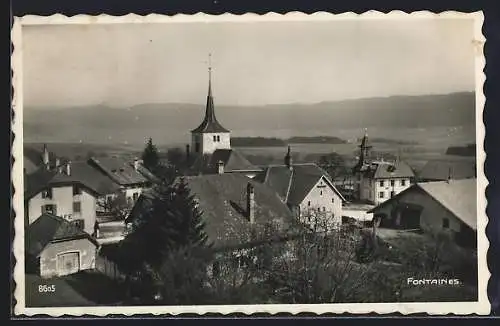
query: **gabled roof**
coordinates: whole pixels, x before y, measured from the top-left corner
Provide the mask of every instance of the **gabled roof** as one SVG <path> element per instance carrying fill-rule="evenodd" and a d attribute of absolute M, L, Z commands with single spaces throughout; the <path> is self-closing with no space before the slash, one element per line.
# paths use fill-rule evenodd
<path fill-rule="evenodd" d="M 477 230 L 477 200 L 476 196 L 477 186 L 477 179 L 465 179 L 461 180 L 440 181 L 430 182 L 423 182 L 417 183 L 388 200 L 367 212 L 371 213 L 401 198 L 409 192 L 419 189 L 432 198 L 460 220 L 474 230 Z"/>
<path fill-rule="evenodd" d="M 85 169 L 78 164 L 72 163 L 70 175 L 53 170 L 49 171 L 42 167 L 30 175 L 27 175 L 24 183 L 25 191 L 25 200 L 30 199 L 41 191 L 46 189 L 49 187 L 78 184 L 89 190 L 92 194 L 96 196 L 104 194 L 110 189 L 113 189 L 113 185 L 107 182 L 96 174 L 92 173 L 91 166 Z"/>
<path fill-rule="evenodd" d="M 412 169 L 409 165 L 402 161 L 390 162 L 380 161 L 378 162 L 372 162 L 363 170 L 366 175 L 370 178 L 377 179 L 400 178 L 413 178 L 415 175 Z"/>
<path fill-rule="evenodd" d="M 260 181 L 275 190 L 281 199 L 285 202 L 292 205 L 297 205 L 301 203 L 321 178 L 324 178 L 329 185 L 342 200 L 346 201 L 342 195 L 334 185 L 328 173 L 315 164 L 313 163 L 306 163 L 304 164 L 293 164 L 291 169 L 284 165 L 275 165 L 267 167 L 264 172 L 257 176 L 256 177 L 256 181 Z"/>
<path fill-rule="evenodd" d="M 97 245 L 97 243 L 95 239 L 72 223 L 66 220 L 61 217 L 46 213 L 43 214 L 30 225 L 26 229 L 26 249 L 27 253 L 35 257 L 37 257 L 49 243 L 77 239 L 87 238 L 92 242 Z"/>
<path fill-rule="evenodd" d="M 27 174 L 30 174 L 37 171 L 39 167 L 43 166 L 43 150 L 39 150 L 29 145 L 23 146 L 23 164 Z M 50 169 L 55 168 L 56 164 L 57 155 L 53 152 L 49 151 L 49 165 Z M 61 165 L 67 161 L 67 158 L 59 157 Z"/>
<path fill-rule="evenodd" d="M 198 200 L 199 208 L 203 213 L 203 219 L 205 223 L 205 231 L 210 241 L 217 247 L 225 247 L 237 245 L 248 242 L 252 226 L 247 215 L 246 194 L 248 184 L 253 185 L 255 197 L 255 224 L 261 226 L 269 222 L 278 221 L 284 234 L 294 225 L 295 220 L 289 208 L 281 201 L 273 190 L 243 175 L 237 174 L 215 174 L 183 177 L 192 194 Z M 130 220 L 141 217 L 141 212 L 146 211 L 155 195 L 154 191 L 145 191 L 140 197 L 130 215 Z M 179 177 L 176 182 L 180 181 Z"/>
<path fill-rule="evenodd" d="M 211 80 L 209 80 L 209 86 L 206 106 L 206 110 L 204 119 L 200 125 L 196 128 L 191 131 L 193 133 L 229 133 L 229 130 L 225 129 L 218 121 L 215 115 L 215 111 L 214 104 L 211 87 Z"/>
<path fill-rule="evenodd" d="M 425 180 L 444 181 L 448 180 L 448 176 L 452 179 L 459 179 L 476 178 L 476 165 L 475 161 L 447 161 L 428 161 L 422 169 L 418 175 L 420 179 Z"/>
<path fill-rule="evenodd" d="M 238 150 L 232 149 L 216 149 L 213 154 L 206 156 L 201 156 L 196 159 L 191 169 L 196 172 L 207 173 L 217 173 L 218 162 L 222 162 L 224 165 L 224 172 L 249 171 L 262 171 L 262 169 L 254 165 L 247 160 Z"/>
<path fill-rule="evenodd" d="M 149 182 L 148 178 L 147 178 L 140 172 L 135 170 L 133 163 L 123 159 L 115 157 L 109 158 L 100 158 L 98 159 L 93 157 L 89 159 L 88 163 L 98 168 L 116 183 L 123 186 L 141 184 Z"/>

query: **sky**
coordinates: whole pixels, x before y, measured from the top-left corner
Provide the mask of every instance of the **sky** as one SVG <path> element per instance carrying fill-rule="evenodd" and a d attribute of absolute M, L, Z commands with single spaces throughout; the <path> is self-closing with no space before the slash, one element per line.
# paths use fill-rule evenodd
<path fill-rule="evenodd" d="M 428 19 L 422 20 L 351 20 L 312 22 L 240 22 L 153 24 L 36 25 L 23 27 L 23 91 L 25 107 L 68 107 L 92 105 L 105 105 L 113 107 L 126 107 L 147 103 L 190 103 L 203 104 L 206 100 L 208 77 L 207 67 L 208 53 L 212 54 L 212 84 L 216 105 L 256 105 L 317 102 L 369 97 L 382 97 L 396 95 L 440 94 L 474 90 L 473 19 Z"/>

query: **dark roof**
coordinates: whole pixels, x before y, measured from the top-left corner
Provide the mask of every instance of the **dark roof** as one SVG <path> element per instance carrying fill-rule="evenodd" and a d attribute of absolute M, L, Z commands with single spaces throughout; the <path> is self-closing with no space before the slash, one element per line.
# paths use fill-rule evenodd
<path fill-rule="evenodd" d="M 313 187 L 321 178 L 325 178 L 327 182 L 342 200 L 345 200 L 341 193 L 336 188 L 333 184 L 331 179 L 327 172 L 322 169 L 314 163 L 308 163 L 304 164 L 293 164 L 291 170 L 285 165 L 268 166 L 260 175 L 256 176 L 256 181 L 260 181 L 275 190 L 281 199 L 287 203 L 293 205 L 297 205 L 301 203 Z"/>
<path fill-rule="evenodd" d="M 225 129 L 218 121 L 215 115 L 214 103 L 211 88 L 211 82 L 209 82 L 209 86 L 206 106 L 206 110 L 204 119 L 200 125 L 196 128 L 191 131 L 193 133 L 229 133 L 229 130 Z"/>
<path fill-rule="evenodd" d="M 53 242 L 74 240 L 75 239 L 87 238 L 95 244 L 97 245 L 95 239 L 74 224 L 66 220 L 61 217 L 46 213 L 43 214 L 30 225 L 26 228 L 26 247 L 27 253 L 35 257 L 37 257 L 49 243 Z"/>
<path fill-rule="evenodd" d="M 89 159 L 88 163 L 98 168 L 110 178 L 115 182 L 120 185 L 129 185 L 142 184 L 150 181 L 140 172 L 135 170 L 133 162 L 129 162 L 123 159 L 115 157 L 109 158 L 100 158 L 98 159 L 93 157 Z"/>
<path fill-rule="evenodd" d="M 27 145 L 23 147 L 23 164 L 27 174 L 30 174 L 38 170 L 39 167 L 43 166 L 43 148 L 39 149 Z M 48 151 L 49 155 L 49 166 L 51 169 L 56 167 L 56 162 L 57 156 L 54 152 Z M 59 157 L 61 165 L 67 161 L 67 158 Z"/>
<path fill-rule="evenodd" d="M 249 171 L 262 171 L 262 169 L 254 165 L 247 160 L 238 150 L 232 149 L 216 149 L 214 153 L 210 155 L 200 156 L 196 159 L 191 168 L 194 172 L 207 173 L 217 173 L 218 162 L 222 162 L 224 165 L 224 172 Z"/>
<path fill-rule="evenodd" d="M 403 161 L 389 162 L 381 161 L 373 162 L 363 167 L 361 171 L 363 171 L 367 177 L 375 179 L 400 178 L 413 178 L 415 175 L 411 167 Z"/>
<path fill-rule="evenodd" d="M 78 180 L 87 185 L 93 189 L 101 195 L 109 194 L 114 193 L 120 190 L 120 186 L 112 181 L 111 179 L 104 174 L 93 167 L 86 162 L 82 161 L 83 162 L 75 162 L 71 164 L 71 173 L 72 177 Z"/>
<path fill-rule="evenodd" d="M 42 167 L 30 175 L 27 175 L 24 183 L 25 197 L 26 201 L 50 186 L 58 186 L 75 184 L 79 184 L 85 187 L 97 196 L 108 192 L 103 192 L 101 191 L 111 189 L 112 185 L 107 183 L 102 179 L 94 179 L 93 174 L 90 169 L 84 169 L 79 164 L 75 164 L 76 170 L 74 168 L 72 162 L 71 167 L 71 176 L 54 170 L 49 171 Z"/>
<path fill-rule="evenodd" d="M 426 180 L 444 181 L 448 180 L 449 175 L 453 179 L 461 179 L 476 178 L 476 165 L 475 161 L 461 161 L 428 161 L 422 169 L 419 174 L 419 179 Z"/>
<path fill-rule="evenodd" d="M 477 187 L 476 179 L 464 179 L 462 180 L 438 181 L 432 182 L 421 182 L 414 185 L 403 191 L 392 198 L 382 203 L 368 212 L 370 213 L 375 211 L 382 207 L 399 199 L 407 193 L 416 189 L 420 189 L 421 190 L 432 198 L 464 223 L 474 230 L 477 230 L 477 199 L 476 195 Z"/>
<path fill-rule="evenodd" d="M 240 174 L 215 174 L 207 175 L 184 177 L 186 183 L 197 200 L 205 223 L 205 231 L 215 247 L 227 247 L 241 244 L 249 241 L 251 224 L 247 215 L 246 200 L 247 186 L 250 182 L 254 187 L 255 201 L 255 225 L 263 226 L 268 222 L 279 222 L 283 235 L 294 226 L 295 220 L 290 210 L 278 197 L 274 191 L 268 187 Z M 141 212 L 146 211 L 155 195 L 154 190 L 143 192 L 130 215 L 130 220 L 141 217 Z"/>

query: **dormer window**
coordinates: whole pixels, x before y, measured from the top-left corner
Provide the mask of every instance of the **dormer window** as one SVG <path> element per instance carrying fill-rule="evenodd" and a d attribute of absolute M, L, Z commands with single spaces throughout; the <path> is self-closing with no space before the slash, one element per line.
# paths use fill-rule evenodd
<path fill-rule="evenodd" d="M 47 199 L 52 199 L 52 190 L 50 187 L 49 189 L 43 190 L 42 193 L 42 198 Z"/>

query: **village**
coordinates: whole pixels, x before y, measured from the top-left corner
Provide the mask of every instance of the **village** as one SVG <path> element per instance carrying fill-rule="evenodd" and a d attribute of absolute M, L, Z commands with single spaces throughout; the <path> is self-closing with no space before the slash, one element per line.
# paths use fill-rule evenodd
<path fill-rule="evenodd" d="M 54 304 L 54 299 L 47 299 L 54 284 L 62 285 L 52 295 L 78 279 L 81 290 L 95 282 L 93 276 L 118 286 L 103 291 L 115 292 L 109 302 L 96 302 L 96 298 L 86 298 L 88 304 L 128 304 L 165 303 L 165 290 L 155 290 L 146 296 L 129 294 L 134 275 L 122 262 L 140 259 L 145 255 L 124 243 L 139 236 L 138 231 L 163 199 L 165 187 L 187 193 L 185 199 L 193 202 L 194 211 L 199 212 L 205 242 L 210 244 L 210 260 L 199 271 L 220 283 L 230 283 L 240 299 L 250 283 L 271 282 L 272 294 L 262 302 L 312 303 L 381 300 L 370 295 L 381 291 L 371 288 L 369 292 L 364 286 L 393 268 L 406 267 L 405 273 L 380 285 L 390 293 L 381 299 L 389 302 L 411 300 L 421 295 L 407 279 L 447 278 L 462 286 L 449 300 L 457 299 L 477 284 L 467 280 L 467 273 L 474 273 L 476 245 L 476 167 L 430 162 L 418 173 L 399 157 L 389 160 L 373 156 L 368 131 L 361 129 L 357 163 L 344 175 L 331 175 L 335 162 L 293 162 L 293 146 L 283 147 L 283 163 L 261 166 L 253 164 L 238 149 L 231 147 L 231 132 L 217 120 L 210 76 L 204 117 L 200 125 L 191 131 L 191 138 L 182 158 L 176 162 L 161 159 L 152 139 L 148 140 L 143 155 L 132 160 L 119 157 L 91 157 L 85 160 L 73 161 L 61 157 L 46 145 L 37 153 L 24 156 L 24 183 L 27 292 L 35 305 Z M 293 271 L 309 283 L 316 279 L 312 273 L 320 263 L 326 275 L 313 296 L 308 289 L 299 296 L 290 292 L 299 291 L 304 282 L 285 278 Z M 329 244 L 320 246 L 315 242 L 310 246 L 329 253 L 328 263 L 307 250 L 304 233 Z M 447 300 L 442 287 L 427 288 L 434 300 Z M 432 252 L 432 258 L 413 255 L 420 247 L 424 253 Z M 151 241 L 162 242 L 161 233 L 157 238 L 151 225 Z M 262 250 L 272 257 L 257 264 Z M 416 262 L 402 261 L 400 256 L 411 256 Z M 445 259 L 459 261 L 462 265 L 443 263 Z M 306 256 L 314 257 L 307 264 L 299 261 Z M 128 287 L 124 294 L 117 290 L 123 283 Z M 230 260 L 231 272 L 221 272 Z M 298 261 L 296 265 L 283 272 L 285 266 Z M 176 297 L 173 303 L 190 304 Z M 143 232 L 140 236 L 148 239 L 149 233 Z M 58 304 L 73 304 L 62 299 Z M 347 269 L 359 278 L 346 274 Z M 181 263 L 170 261 L 170 267 Z M 433 239 L 431 244 L 420 239 Z M 440 234 L 448 234 L 445 242 Z M 407 297 L 401 295 L 405 287 Z M 475 300 L 473 291 L 469 300 Z M 274 250 L 281 245 L 279 254 Z"/>

